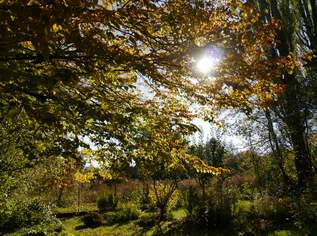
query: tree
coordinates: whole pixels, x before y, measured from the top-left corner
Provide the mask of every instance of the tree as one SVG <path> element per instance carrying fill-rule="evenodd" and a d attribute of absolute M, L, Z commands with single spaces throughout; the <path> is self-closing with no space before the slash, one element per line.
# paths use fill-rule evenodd
<path fill-rule="evenodd" d="M 223 167 L 223 162 L 225 150 L 223 145 L 216 139 L 212 138 L 205 143 L 193 144 L 195 145 L 190 146 L 189 150 L 191 154 L 196 156 L 206 163 L 207 164 L 211 166 L 218 167 Z M 206 195 L 205 190 L 206 192 L 206 186 L 210 180 L 212 176 L 212 174 L 208 173 L 197 173 L 194 169 L 194 175 L 197 179 L 200 186 L 202 190 L 203 197 L 207 196 Z"/>
<path fill-rule="evenodd" d="M 14 191 L 17 187 L 22 185 L 22 177 L 28 173 L 34 171 L 32 180 L 30 179 L 26 184 L 32 185 L 33 181 L 37 176 L 37 171 L 48 171 L 42 166 L 49 165 L 47 159 L 51 159 L 51 163 L 59 164 L 58 158 L 64 156 L 71 160 L 71 157 L 76 157 L 75 151 L 72 154 L 72 146 L 67 144 L 65 140 L 55 136 L 52 132 L 46 132 L 42 130 L 42 127 L 29 121 L 24 112 L 20 112 L 14 119 L 10 118 L 3 119 L 0 124 L 1 149 L 0 156 L 0 169 L 1 173 L 0 182 L 0 188 L 5 187 L 2 192 L 4 196 L 0 198 L 1 202 L 13 196 L 12 191 Z M 30 191 L 35 186 L 29 186 Z M 53 174 L 53 169 L 48 168 Z M 46 174 L 45 173 L 41 173 L 42 177 Z M 48 177 L 53 175 L 47 174 Z M 59 166 L 63 168 L 63 164 Z M 64 171 L 60 169 L 57 171 Z"/>
<path fill-rule="evenodd" d="M 165 87 L 168 96 L 180 96 L 183 92 L 200 100 L 205 101 L 190 77 L 198 77 L 192 71 L 193 64 L 191 59 L 206 47 L 208 42 L 217 43 L 228 50 L 228 56 L 224 63 L 228 65 L 230 76 L 235 76 L 237 71 L 245 71 L 246 63 L 243 68 L 237 62 L 232 69 L 233 61 L 240 61 L 245 54 L 238 55 L 232 47 L 239 46 L 248 34 L 256 19 L 250 7 L 238 1 L 231 1 L 221 4 L 198 1 L 194 3 L 181 1 L 167 1 L 163 3 L 152 1 L 87 1 L 42 1 L 2 1 L 0 7 L 2 12 L 0 29 L 1 35 L 1 91 L 2 115 L 25 110 L 31 119 L 62 135 L 72 133 L 75 137 L 72 141 L 79 147 L 78 135 L 87 135 L 95 132 L 106 138 L 122 138 L 124 130 L 120 133 L 122 126 L 131 122 L 130 113 L 136 114 L 143 111 L 141 99 L 134 89 L 137 77 L 146 77 L 148 84 L 152 87 L 156 97 L 161 97 L 164 90 L 159 88 Z M 255 39 L 258 44 L 272 37 L 269 27 L 259 28 L 255 32 L 262 35 Z M 209 93 L 209 98 L 220 95 Z M 225 95 L 221 99 L 229 97 Z M 211 18 L 213 23 L 209 24 Z M 266 45 L 271 43 L 271 39 Z"/>
<path fill-rule="evenodd" d="M 220 168 L 211 167 L 198 158 L 188 154 L 186 138 L 195 128 L 189 123 L 194 116 L 190 108 L 191 103 L 196 102 L 210 106 L 211 115 L 224 108 L 239 108 L 249 114 L 253 107 L 266 106 L 277 99 L 278 95 L 284 92 L 284 84 L 280 82 L 281 75 L 287 71 L 291 71 L 294 65 L 292 59 L 287 55 L 268 57 L 277 42 L 276 30 L 280 27 L 279 21 L 273 19 L 267 22 L 261 21 L 261 15 L 250 2 L 236 0 L 232 1 L 113 1 L 68 0 L 48 1 L 20 1 L 15 0 L 0 2 L 0 86 L 1 120 L 8 117 L 14 119 L 20 112 L 25 114 L 25 120 L 32 124 L 31 131 L 40 126 L 41 133 L 53 135 L 51 139 L 35 136 L 42 144 L 57 147 L 62 156 L 69 157 L 72 153 L 76 158 L 79 146 L 84 146 L 83 137 L 88 137 L 97 146 L 129 163 L 133 160 L 141 159 L 159 163 L 166 169 L 182 168 L 185 163 L 193 165 L 196 170 L 216 174 L 223 172 Z M 193 69 L 194 60 L 211 45 L 223 49 L 224 55 L 222 62 L 206 79 Z M 140 80 L 147 84 L 147 89 L 154 99 L 145 98 L 138 90 L 135 83 Z M 27 146 L 29 154 L 33 151 L 31 144 Z"/>
<path fill-rule="evenodd" d="M 316 3 L 312 1 L 295 1 L 283 0 L 279 1 L 274 0 L 270 1 L 234 1 L 230 8 L 237 11 L 230 12 L 232 17 L 237 20 L 228 19 L 228 23 L 224 25 L 223 35 L 217 42 L 216 46 L 225 50 L 222 62 L 208 75 L 211 79 L 204 82 L 200 91 L 201 103 L 211 105 L 213 114 L 215 109 L 221 111 L 225 108 L 238 109 L 248 115 L 257 110 L 268 109 L 277 117 L 284 126 L 284 131 L 296 154 L 295 163 L 297 171 L 297 183 L 298 189 L 305 188 L 311 180 L 314 173 L 307 137 L 312 133 L 311 122 L 316 113 L 314 90 L 315 86 L 315 72 L 313 68 L 316 58 L 314 46 L 315 36 L 314 19 L 316 14 L 312 12 L 316 7 Z M 205 44 L 210 44 L 214 41 L 209 38 Z M 279 155 L 275 145 L 275 153 Z M 271 129 L 271 138 L 274 137 Z"/>
<path fill-rule="evenodd" d="M 235 125 L 236 132 L 245 137 L 245 148 L 248 148 L 253 159 L 254 168 L 257 179 L 258 185 L 264 187 L 264 178 L 261 177 L 261 172 L 260 159 L 266 158 L 271 155 L 274 156 L 274 169 L 277 164 L 278 168 L 275 176 L 281 182 L 284 193 L 290 193 L 290 189 L 294 189 L 295 185 L 294 181 L 290 176 L 286 168 L 287 156 L 291 149 L 289 141 L 286 137 L 285 131 L 281 122 L 269 108 L 263 108 L 255 109 L 249 116 L 236 117 L 237 121 Z"/>
<path fill-rule="evenodd" d="M 310 131 L 309 123 L 310 117 L 315 115 L 315 105 L 311 103 L 314 99 L 309 91 L 314 88 L 315 78 L 313 66 L 316 62 L 316 43 L 315 45 L 316 35 L 312 32 L 316 32 L 316 14 L 313 12 L 316 7 L 316 2 L 312 1 L 274 1 L 267 2 L 259 2 L 259 8 L 262 14 L 263 20 L 267 22 L 278 19 L 281 23 L 281 27 L 277 35 L 278 42 L 275 48 L 272 49 L 271 57 L 274 58 L 281 56 L 288 57 L 290 67 L 285 69 L 277 81 L 285 87 L 285 90 L 278 99 L 276 104 L 273 104 L 272 108 L 277 115 L 285 125 L 286 132 L 295 152 L 295 164 L 297 172 L 298 188 L 303 189 L 308 185 L 312 178 L 313 174 L 312 158 L 311 156 L 307 138 Z"/>
<path fill-rule="evenodd" d="M 155 119 L 162 114 L 161 108 L 177 97 L 180 102 L 184 92 L 193 95 L 195 87 L 190 81 L 192 63 L 190 59 L 197 48 L 197 38 L 211 37 L 213 33 L 220 33 L 220 25 L 225 23 L 230 11 L 224 6 L 216 7 L 212 5 L 205 6 L 202 2 L 167 1 L 163 3 L 155 1 L 95 1 L 85 0 L 53 1 L 22 1 L 12 0 L 0 2 L 0 120 L 11 124 L 23 113 L 22 122 L 28 124 L 27 129 L 32 141 L 19 146 L 28 162 L 39 157 L 53 159 L 57 156 L 79 158 L 78 147 L 86 146 L 81 137 L 90 137 L 94 145 L 106 146 L 114 154 L 120 152 L 144 158 L 168 160 L 168 166 L 185 161 L 194 165 L 200 170 L 219 172 L 216 168 L 211 168 L 200 161 L 187 155 L 183 140 L 178 137 L 179 130 L 189 128 L 188 122 L 192 117 L 183 105 L 175 104 L 183 109 L 165 108 L 164 117 Z M 148 101 L 142 97 L 135 87 L 136 80 L 141 78 L 148 84 L 157 99 Z M 12 130 L 5 126 L 3 130 L 7 133 L 13 132 L 15 137 L 24 136 L 25 129 L 18 126 Z M 217 25 L 208 27 L 209 17 L 213 17 Z M 17 160 L 11 153 L 9 166 Z M 173 131 L 174 121 L 178 120 L 178 129 Z M 16 172 L 10 167 L 6 173 L 12 175 Z M 220 13 L 228 10 L 228 15 L 224 18 Z M 146 120 L 146 128 L 142 128 L 142 119 Z M 148 134 L 150 138 L 145 141 L 141 139 Z"/>

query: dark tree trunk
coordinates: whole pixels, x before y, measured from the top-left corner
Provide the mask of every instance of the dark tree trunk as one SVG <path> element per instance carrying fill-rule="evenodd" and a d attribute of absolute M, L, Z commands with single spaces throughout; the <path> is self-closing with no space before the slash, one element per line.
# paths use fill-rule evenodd
<path fill-rule="evenodd" d="M 200 187 L 202 191 L 202 196 L 204 200 L 206 197 L 206 182 L 207 182 L 205 178 L 205 176 L 199 176 L 198 178 L 198 182 Z"/>
<path fill-rule="evenodd" d="M 63 186 L 59 188 L 57 202 L 57 206 L 61 207 L 62 205 L 62 198 L 64 191 L 65 187 Z"/>
<path fill-rule="evenodd" d="M 279 144 L 278 139 L 274 130 L 273 126 L 273 122 L 272 120 L 270 111 L 267 108 L 265 111 L 265 115 L 268 123 L 267 126 L 268 126 L 269 138 L 270 145 L 272 150 L 275 157 L 278 161 L 278 165 L 282 175 L 284 187 L 285 187 L 285 190 L 289 189 L 289 188 L 291 184 L 291 180 L 287 174 L 284 167 L 284 157 Z"/>
<path fill-rule="evenodd" d="M 262 193 L 263 185 L 263 179 L 260 173 L 259 161 L 257 159 L 255 155 L 255 152 L 254 147 L 252 143 L 251 137 L 251 133 L 249 131 L 248 136 L 248 138 L 251 154 L 252 163 L 254 168 L 254 170 L 256 177 L 256 184 L 260 192 L 261 193 Z"/>
<path fill-rule="evenodd" d="M 302 89 L 296 75 L 297 71 L 293 71 L 291 74 L 285 71 L 278 82 L 286 86 L 285 92 L 280 97 L 278 102 L 281 115 L 280 117 L 284 123 L 295 154 L 295 163 L 297 174 L 297 180 L 298 188 L 301 189 L 305 188 L 310 181 L 313 174 L 312 163 L 306 136 L 306 117 L 304 109 L 305 106 L 303 98 Z M 291 8 L 286 9 L 286 7 L 282 13 L 278 7 L 278 2 L 275 0 L 271 0 L 263 4 L 264 1 L 258 1 L 260 10 L 265 17 L 262 17 L 263 20 L 269 21 L 273 18 L 281 20 L 282 24 L 282 28 L 277 33 L 277 44 L 272 53 L 272 57 L 284 56 L 285 57 L 296 51 L 295 33 L 296 31 L 295 26 L 289 17 L 292 15 Z"/>
<path fill-rule="evenodd" d="M 306 130 L 305 123 L 306 117 L 303 110 L 301 109 L 300 104 L 299 92 L 300 90 L 298 83 L 294 75 L 285 74 L 284 80 L 287 88 L 282 98 L 284 103 L 284 112 L 283 117 L 284 121 L 287 126 L 290 140 L 292 144 L 295 155 L 295 165 L 297 173 L 298 183 L 298 188 L 301 189 L 305 188 L 310 181 L 313 175 L 312 164 L 310 153 L 306 137 Z"/>

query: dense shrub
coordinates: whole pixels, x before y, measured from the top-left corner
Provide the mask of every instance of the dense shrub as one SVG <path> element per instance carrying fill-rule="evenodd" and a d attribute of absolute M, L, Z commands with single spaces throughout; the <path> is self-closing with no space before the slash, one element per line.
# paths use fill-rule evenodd
<path fill-rule="evenodd" d="M 111 224 L 120 223 L 124 223 L 129 221 L 138 219 L 140 212 L 136 205 L 132 203 L 128 203 L 121 206 L 120 207 L 116 212 L 109 212 L 104 215 L 107 222 L 107 223 Z"/>
<path fill-rule="evenodd" d="M 234 209 L 237 199 L 233 193 L 228 189 L 224 190 L 222 187 L 217 189 L 215 187 L 209 190 L 209 191 L 205 197 L 200 196 L 194 188 L 190 187 L 186 192 L 184 202 L 184 206 L 191 221 L 202 226 L 212 228 L 219 228 L 226 227 L 232 223 Z"/>
<path fill-rule="evenodd" d="M 109 196 L 103 197 L 97 200 L 97 206 L 99 210 L 99 211 L 103 212 L 113 210 L 117 207 L 118 201 L 117 197 L 112 194 L 107 195 Z"/>
<path fill-rule="evenodd" d="M 136 205 L 132 203 L 128 203 L 121 207 L 120 212 L 129 220 L 133 220 L 137 219 L 140 213 L 140 212 Z"/>
<path fill-rule="evenodd" d="M 35 231 L 39 233 L 46 230 L 49 231 L 54 230 L 58 230 L 61 225 L 60 221 L 55 218 L 51 211 L 49 207 L 43 204 L 36 200 L 31 200 L 27 201 L 17 201 L 11 202 L 11 204 L 6 206 L 6 210 L 0 211 L 0 231 L 7 232 L 14 231 L 19 229 L 23 229 L 23 231 L 28 232 L 28 229 Z"/>
<path fill-rule="evenodd" d="M 137 224 L 143 228 L 150 228 L 155 225 L 156 222 L 159 217 L 159 215 L 160 214 L 151 212 L 152 213 L 147 212 L 143 212 L 143 213 L 139 215 L 139 221 L 138 219 Z"/>
<path fill-rule="evenodd" d="M 163 219 L 167 217 L 169 212 L 176 207 L 180 199 L 180 195 L 177 189 L 176 190 L 177 184 L 176 186 L 174 182 L 168 181 L 160 181 L 162 182 L 157 182 L 155 187 L 154 189 L 154 185 L 151 186 L 149 190 L 149 197 L 151 201 L 155 203 L 156 209 L 160 210 L 160 215 L 161 219 Z"/>
<path fill-rule="evenodd" d="M 49 223 L 45 222 L 40 222 L 42 223 L 29 227 L 23 228 L 16 233 L 18 235 L 29 236 L 56 235 L 61 235 L 59 234 L 62 230 L 62 224 L 59 220 L 55 219 Z"/>
<path fill-rule="evenodd" d="M 129 200 L 133 202 L 138 205 L 139 208 L 144 211 L 154 211 L 156 210 L 156 206 L 154 201 L 150 198 L 149 193 L 146 188 L 140 188 L 131 192 L 129 196 Z"/>
<path fill-rule="evenodd" d="M 81 219 L 85 225 L 85 226 L 93 228 L 101 226 L 105 223 L 104 222 L 103 216 L 96 212 L 92 212 L 90 213 L 89 213 L 83 217 Z"/>
<path fill-rule="evenodd" d="M 301 196 L 298 200 L 295 205 L 294 213 L 295 225 L 308 235 L 317 235 L 317 202 L 315 192 L 313 195 L 304 193 Z"/>
<path fill-rule="evenodd" d="M 140 208 L 141 210 L 152 211 L 152 212 L 156 210 L 156 206 L 155 202 L 151 197 L 150 199 L 149 192 L 147 192 L 143 190 L 142 190 L 141 194 L 139 196 L 139 200 Z"/>
<path fill-rule="evenodd" d="M 189 217 L 191 218 L 193 215 L 193 213 L 197 207 L 198 208 L 201 204 L 201 199 L 199 198 L 197 190 L 192 186 L 191 186 L 183 192 L 184 199 L 183 200 L 183 205 L 188 216 Z"/>
<path fill-rule="evenodd" d="M 292 200 L 286 197 L 282 198 L 279 198 L 265 194 L 263 195 L 256 195 L 254 202 L 254 206 L 255 212 L 260 218 L 267 219 L 271 220 L 277 223 L 281 223 L 289 221 L 292 217 Z"/>
<path fill-rule="evenodd" d="M 232 203 L 231 202 L 229 198 L 225 197 L 221 199 L 210 198 L 204 201 L 202 201 L 202 204 L 195 208 L 194 209 L 192 214 L 192 218 L 200 224 L 212 228 L 220 228 L 225 227 L 231 224 L 233 217 Z"/>

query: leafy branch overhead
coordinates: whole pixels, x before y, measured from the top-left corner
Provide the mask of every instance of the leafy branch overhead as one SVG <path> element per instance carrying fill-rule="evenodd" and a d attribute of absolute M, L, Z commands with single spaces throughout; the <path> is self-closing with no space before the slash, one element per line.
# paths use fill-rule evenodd
<path fill-rule="evenodd" d="M 219 110 L 230 108 L 237 108 L 250 115 L 254 109 L 261 109 L 277 103 L 290 84 L 283 79 L 287 75 L 293 75 L 302 64 L 309 64 L 314 57 L 312 50 L 306 50 L 301 56 L 291 52 L 273 55 L 272 51 L 279 49 L 283 19 L 279 16 L 268 18 L 255 1 L 228 0 L 224 1 L 111 1 L 66 0 L 48 1 L 44 0 L 30 1 L 6 0 L 0 2 L 0 91 L 1 119 L 13 118 L 22 112 L 26 114 L 28 120 L 39 126 L 43 132 L 52 132 L 66 142 L 72 143 L 73 150 L 84 145 L 82 137 L 89 137 L 92 142 L 99 147 L 116 147 L 115 151 L 134 158 L 171 160 L 191 159 L 186 153 L 186 136 L 195 129 L 190 123 L 195 115 L 190 106 L 197 103 L 208 106 L 208 118 L 212 119 Z M 195 60 L 212 45 L 223 52 L 221 62 L 206 78 L 193 69 Z M 199 171 L 217 173 L 222 170 L 215 168 L 211 169 L 193 159 L 191 163 L 199 166 Z M 147 98 L 137 85 L 139 81 L 146 83 L 146 89 L 152 97 Z M 177 165 L 172 161 L 167 163 L 172 166 Z"/>

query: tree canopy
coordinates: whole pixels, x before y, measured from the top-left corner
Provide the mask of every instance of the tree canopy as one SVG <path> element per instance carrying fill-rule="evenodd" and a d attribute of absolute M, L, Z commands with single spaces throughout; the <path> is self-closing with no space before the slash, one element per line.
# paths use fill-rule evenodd
<path fill-rule="evenodd" d="M 191 106 L 197 103 L 208 106 L 206 117 L 211 121 L 222 109 L 233 108 L 244 112 L 249 116 L 258 109 L 269 109 L 286 124 L 289 139 L 297 155 L 296 161 L 299 185 L 305 184 L 311 175 L 312 166 L 305 134 L 306 111 L 313 111 L 315 95 L 309 96 L 302 107 L 302 96 L 293 96 L 299 87 L 301 75 L 306 77 L 305 83 L 314 84 L 313 67 L 315 59 L 314 28 L 315 24 L 314 3 L 298 3 L 298 13 L 304 26 L 296 26 L 295 22 L 286 27 L 285 19 L 294 19 L 297 13 L 292 14 L 287 6 L 291 3 L 294 9 L 297 5 L 289 1 L 270 2 L 229 0 L 223 1 L 96 1 L 87 0 L 33 1 L 0 1 L 0 84 L 1 120 L 3 124 L 19 117 L 29 123 L 30 132 L 39 132 L 42 136 L 53 136 L 51 143 L 58 147 L 55 154 L 68 156 L 80 147 L 89 147 L 83 140 L 87 137 L 100 148 L 132 158 L 138 158 L 168 160 L 170 165 L 184 159 L 201 164 L 200 168 L 202 172 L 208 167 L 188 156 L 186 137 L 196 129 L 190 123 L 195 114 Z M 207 75 L 203 75 L 194 69 L 196 60 L 211 46 L 222 51 L 221 63 Z M 136 81 L 144 81 L 147 91 L 139 91 Z M 151 98 L 144 96 L 144 92 L 151 92 Z M 307 34 L 308 38 L 306 43 L 302 36 Z M 208 171 L 217 172 L 216 168 Z M 294 33 L 299 28 L 299 34 Z"/>
<path fill-rule="evenodd" d="M 243 42 L 254 45 L 254 40 L 261 41 L 265 38 L 270 44 L 274 37 L 266 33 L 268 26 L 258 29 L 249 36 L 250 28 L 257 19 L 257 14 L 252 14 L 252 7 L 237 1 L 230 1 L 226 4 L 176 1 L 157 2 L 153 1 L 124 2 L 116 1 L 2 1 L 1 6 L 1 105 L 1 117 L 15 117 L 23 111 L 27 114 L 27 119 L 38 124 L 44 132 L 50 130 L 78 146 L 80 142 L 79 136 L 92 136 L 97 143 L 115 139 L 122 143 L 131 141 L 125 140 L 130 127 L 136 124 L 136 120 L 161 106 L 169 107 L 171 99 L 180 102 L 185 94 L 191 99 L 198 98 L 199 101 L 213 100 L 224 102 L 224 98 L 233 97 L 226 105 L 234 104 L 234 92 L 229 96 L 221 88 L 213 86 L 217 90 L 217 94 L 211 94 L 209 84 L 207 93 L 192 83 L 190 78 L 200 76 L 193 73 L 191 59 L 211 42 L 227 50 L 225 63 L 228 67 L 221 67 L 225 76 L 230 77 L 229 83 L 244 83 L 234 77 L 246 69 L 239 64 L 247 52 L 232 47 L 239 41 L 240 47 L 244 47 L 239 40 L 248 36 L 256 39 Z M 156 99 L 151 101 L 142 98 L 135 90 L 137 78 L 146 78 L 148 85 L 154 92 Z M 173 110 L 164 118 L 177 123 L 182 122 L 189 117 L 187 110 L 178 111 Z M 183 119 L 172 119 L 173 115 Z M 213 24 L 207 24 L 212 19 Z"/>

